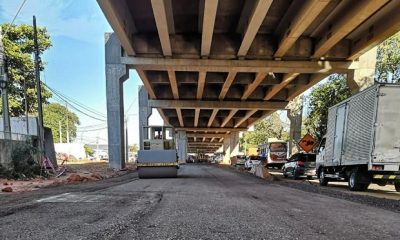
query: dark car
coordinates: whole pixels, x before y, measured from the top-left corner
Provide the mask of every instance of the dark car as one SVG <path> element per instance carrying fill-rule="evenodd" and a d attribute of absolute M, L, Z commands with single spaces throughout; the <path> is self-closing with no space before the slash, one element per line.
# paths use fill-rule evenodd
<path fill-rule="evenodd" d="M 309 179 L 312 179 L 314 175 L 315 177 L 316 171 L 316 154 L 312 153 L 296 153 L 290 157 L 284 165 L 282 169 L 283 173 L 283 175 L 286 179 L 289 176 L 294 177 L 292 178 L 297 179 L 302 176 L 306 176 L 308 180 Z"/>

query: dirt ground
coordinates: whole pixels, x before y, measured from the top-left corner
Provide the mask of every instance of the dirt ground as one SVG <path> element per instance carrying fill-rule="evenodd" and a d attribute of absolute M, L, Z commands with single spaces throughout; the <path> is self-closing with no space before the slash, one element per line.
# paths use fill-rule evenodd
<path fill-rule="evenodd" d="M 78 162 L 68 162 L 66 165 L 67 170 L 65 174 L 57 178 L 53 177 L 48 178 L 40 177 L 28 180 L 16 180 L 0 178 L 0 194 L 6 194 L 18 192 L 23 192 L 36 190 L 44 187 L 52 185 L 75 184 L 82 182 L 92 181 L 96 181 L 109 178 L 116 176 L 122 175 L 137 168 L 135 165 L 131 163 L 126 164 L 126 168 L 121 171 L 115 171 L 109 168 L 107 161 L 80 161 Z"/>

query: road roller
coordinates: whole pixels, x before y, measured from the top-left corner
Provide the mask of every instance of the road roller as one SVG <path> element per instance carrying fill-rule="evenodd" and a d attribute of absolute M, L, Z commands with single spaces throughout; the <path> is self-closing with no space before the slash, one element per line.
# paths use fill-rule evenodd
<path fill-rule="evenodd" d="M 177 177 L 178 170 L 179 168 L 177 152 L 175 142 L 175 132 L 173 127 L 167 126 L 145 126 L 142 130 L 143 142 L 138 153 L 137 167 L 139 178 L 170 178 Z"/>

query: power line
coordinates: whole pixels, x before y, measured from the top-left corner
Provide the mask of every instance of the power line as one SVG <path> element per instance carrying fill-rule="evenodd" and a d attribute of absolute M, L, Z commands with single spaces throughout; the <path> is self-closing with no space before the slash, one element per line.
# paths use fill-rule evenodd
<path fill-rule="evenodd" d="M 56 94 L 57 94 L 61 97 L 75 104 L 85 110 L 101 117 L 107 118 L 106 117 L 106 115 L 81 103 L 78 101 L 61 93 L 60 91 L 56 90 L 55 89 L 48 86 L 47 84 L 43 83 L 47 88 Z"/>
<path fill-rule="evenodd" d="M 103 127 L 103 128 L 92 129 L 88 130 L 77 130 L 76 132 L 84 133 L 85 132 L 90 132 L 103 130 L 108 128 L 107 127 Z"/>
<path fill-rule="evenodd" d="M 49 89 L 50 91 L 54 93 L 56 98 L 60 100 L 59 101 L 66 103 L 67 103 L 71 104 L 69 106 L 76 111 L 87 116 L 96 120 L 103 121 L 101 122 L 106 122 L 106 120 L 102 119 L 99 118 L 91 115 L 85 112 L 84 112 L 77 108 L 66 100 L 61 97 L 56 93 L 52 91 Z"/>
<path fill-rule="evenodd" d="M 14 25 L 13 24 L 20 12 L 22 8 L 27 1 L 28 0 L 23 0 L 23 1 L 18 9 L 11 22 L 10 25 Z M 4 35 L 6 35 L 8 31 L 8 27 L 4 33 Z"/>
<path fill-rule="evenodd" d="M 55 96 L 55 97 L 59 99 L 63 102 L 68 103 L 70 107 L 78 112 L 83 114 L 91 118 L 101 121 L 106 122 L 106 120 L 101 118 L 103 118 L 105 118 L 105 117 L 100 115 L 101 119 L 98 117 L 99 115 L 96 116 L 90 115 L 95 113 L 92 112 L 88 113 L 81 110 L 72 103 L 61 94 L 57 91 L 53 89 L 47 85 L 43 83 L 46 88 L 48 88 Z M 87 111 L 89 110 L 86 109 L 81 106 L 79 106 Z M 77 105 L 76 102 L 75 104 Z"/>

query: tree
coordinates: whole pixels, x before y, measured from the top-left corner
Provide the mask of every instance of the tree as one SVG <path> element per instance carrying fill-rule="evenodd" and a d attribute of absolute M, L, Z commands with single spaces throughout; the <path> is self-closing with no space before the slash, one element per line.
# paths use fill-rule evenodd
<path fill-rule="evenodd" d="M 84 146 L 85 152 L 87 156 L 93 156 L 94 151 L 93 148 L 92 148 L 89 146 L 85 144 Z"/>
<path fill-rule="evenodd" d="M 130 145 L 129 148 L 129 152 L 137 152 L 139 148 L 137 144 L 132 144 L 134 145 Z"/>
<path fill-rule="evenodd" d="M 243 139 L 241 140 L 242 144 L 246 144 L 246 147 L 256 147 L 260 144 L 266 142 L 270 138 L 277 138 L 283 140 L 288 140 L 289 136 L 287 128 L 280 118 L 279 113 L 275 112 L 265 119 L 256 124 L 254 131 L 245 133 Z"/>
<path fill-rule="evenodd" d="M 59 137 L 60 137 L 59 132 L 59 126 L 61 122 L 62 136 L 62 141 L 66 143 L 67 137 L 67 124 L 68 122 L 68 127 L 70 139 L 74 139 L 76 136 L 77 125 L 80 124 L 78 116 L 74 113 L 70 111 L 64 106 L 60 104 L 56 103 L 51 103 L 44 106 L 43 110 L 43 114 L 44 126 L 51 128 L 55 144 L 60 142 Z"/>
<path fill-rule="evenodd" d="M 36 84 L 35 77 L 35 67 L 32 55 L 34 52 L 33 27 L 25 24 L 17 25 L 2 24 L 3 42 L 9 80 L 12 83 L 8 85 L 9 101 L 9 110 L 11 116 L 19 116 L 25 113 L 25 108 L 24 85 L 26 85 L 27 90 L 28 112 L 31 113 L 35 113 L 37 109 Z M 52 46 L 46 28 L 38 27 L 38 37 L 39 53 L 41 54 Z M 47 90 L 43 88 L 42 93 L 43 102 L 47 104 L 47 100 L 51 97 L 51 93 Z M 45 64 L 40 61 L 40 70 L 43 72 Z"/>
<path fill-rule="evenodd" d="M 379 82 L 391 82 L 393 83 L 400 82 L 400 32 L 397 33 L 383 42 L 378 46 L 377 56 L 376 73 L 376 80 Z"/>
<path fill-rule="evenodd" d="M 309 101 L 308 106 L 309 113 L 305 121 L 305 126 L 308 133 L 317 138 L 316 140 L 320 141 L 326 132 L 327 127 L 328 111 L 329 107 L 335 105 L 351 96 L 351 92 L 347 85 L 346 80 L 346 76 L 342 75 L 334 74 L 329 77 L 329 81 L 323 84 L 317 86 L 313 88 L 311 93 L 309 97 Z"/>

